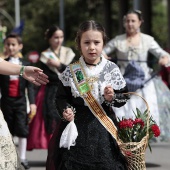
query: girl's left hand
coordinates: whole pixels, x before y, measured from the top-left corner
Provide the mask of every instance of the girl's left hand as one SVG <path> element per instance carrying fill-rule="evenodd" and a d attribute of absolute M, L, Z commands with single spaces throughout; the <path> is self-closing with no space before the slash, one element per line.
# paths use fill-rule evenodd
<path fill-rule="evenodd" d="M 30 104 L 30 113 L 28 115 L 29 123 L 31 123 L 31 122 L 35 116 L 36 114 L 37 106 L 34 104 Z"/>
<path fill-rule="evenodd" d="M 105 100 L 106 100 L 110 102 L 113 100 L 114 92 L 113 88 L 109 85 L 105 87 L 104 90 L 104 96 Z"/>

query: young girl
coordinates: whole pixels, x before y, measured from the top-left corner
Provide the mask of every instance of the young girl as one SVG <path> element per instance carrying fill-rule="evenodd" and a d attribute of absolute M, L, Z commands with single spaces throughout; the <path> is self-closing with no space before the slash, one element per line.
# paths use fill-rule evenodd
<path fill-rule="evenodd" d="M 124 105 L 128 99 L 128 95 L 123 95 L 122 93 L 127 92 L 126 84 L 116 64 L 105 59 L 102 55 L 103 46 L 106 44 L 106 36 L 104 28 L 98 23 L 94 21 L 87 21 L 81 24 L 77 33 L 76 42 L 81 54 L 81 56 L 78 61 L 68 66 L 65 71 L 61 74 L 60 79 L 61 80 L 59 85 L 56 97 L 56 105 L 62 119 L 60 126 L 56 129 L 49 145 L 49 149 L 47 161 L 47 170 L 93 170 L 99 169 L 102 170 L 125 170 L 127 169 L 125 157 L 120 152 L 116 139 L 117 139 L 116 128 L 116 119 L 111 106 L 120 107 Z M 73 143 L 67 143 L 67 137 L 71 139 Z M 67 133 L 68 127 L 75 128 Z M 66 137 L 62 133 L 66 132 Z M 73 134 L 70 137 L 69 134 Z M 75 138 L 71 138 L 75 135 Z M 68 125 L 65 130 L 66 125 Z"/>
<path fill-rule="evenodd" d="M 64 40 L 64 34 L 62 30 L 57 26 L 53 24 L 45 33 L 45 37 L 48 42 L 50 46 L 47 50 L 43 51 L 40 58 L 41 67 L 44 71 L 45 74 L 49 76 L 49 81 L 48 85 L 44 86 L 41 87 L 36 97 L 37 113 L 30 125 L 30 130 L 29 132 L 27 150 L 38 149 L 47 149 L 48 147 L 48 143 L 53 132 L 55 128 L 57 122 L 59 118 L 56 109 L 55 104 L 54 106 L 55 95 L 58 88 L 59 79 L 58 77 L 61 73 L 66 67 L 72 61 L 75 56 L 75 55 L 71 48 L 63 46 L 62 44 Z"/>

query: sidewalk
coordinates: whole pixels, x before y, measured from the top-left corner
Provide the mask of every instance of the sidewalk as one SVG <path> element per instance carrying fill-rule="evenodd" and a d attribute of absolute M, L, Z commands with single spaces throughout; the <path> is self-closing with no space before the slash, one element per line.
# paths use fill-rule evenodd
<path fill-rule="evenodd" d="M 45 170 L 45 166 L 47 155 L 47 150 L 34 150 L 32 151 L 27 151 L 27 158 L 29 162 L 30 168 L 31 166 L 30 170 Z"/>
<path fill-rule="evenodd" d="M 147 170 L 170 170 L 170 158 L 169 160 L 170 152 L 170 143 L 156 143 L 151 145 L 152 147 L 152 152 L 151 154 L 148 148 L 147 149 L 146 154 L 145 159 L 146 157 L 146 164 Z M 28 151 L 27 153 L 27 157 L 29 161 L 31 167 L 30 170 L 45 170 L 45 163 L 47 155 L 47 150 L 34 150 L 32 151 Z"/>

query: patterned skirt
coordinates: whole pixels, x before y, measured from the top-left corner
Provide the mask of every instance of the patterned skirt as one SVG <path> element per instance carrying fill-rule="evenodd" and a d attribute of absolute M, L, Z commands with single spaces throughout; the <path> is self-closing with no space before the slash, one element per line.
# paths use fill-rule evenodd
<path fill-rule="evenodd" d="M 23 168 L 21 166 L 16 149 L 16 148 L 13 142 L 12 137 L 8 129 L 8 127 L 5 120 L 4 119 L 2 112 L 0 110 L 0 169 L 7 170 L 22 170 Z"/>

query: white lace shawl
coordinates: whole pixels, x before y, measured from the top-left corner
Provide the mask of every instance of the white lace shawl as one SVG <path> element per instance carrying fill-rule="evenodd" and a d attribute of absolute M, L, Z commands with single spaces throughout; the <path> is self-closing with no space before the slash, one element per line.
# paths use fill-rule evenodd
<path fill-rule="evenodd" d="M 126 83 L 117 65 L 114 63 L 108 60 L 106 60 L 102 55 L 102 62 L 98 65 L 94 67 L 88 68 L 85 63 L 83 57 L 79 57 L 81 58 L 79 60 L 87 77 L 97 77 L 98 79 L 99 80 L 89 85 L 93 85 L 92 93 L 98 102 L 101 104 L 103 103 L 104 99 L 102 95 L 104 94 L 104 89 L 107 85 L 111 85 L 112 86 L 114 90 L 119 90 L 125 87 Z M 67 66 L 64 72 L 61 74 L 60 79 L 62 82 L 64 86 L 68 86 L 71 87 L 71 91 L 73 96 L 76 97 L 81 97 L 81 96 L 75 84 L 74 83 L 73 77 L 71 73 L 70 68 L 71 67 Z"/>

